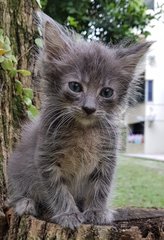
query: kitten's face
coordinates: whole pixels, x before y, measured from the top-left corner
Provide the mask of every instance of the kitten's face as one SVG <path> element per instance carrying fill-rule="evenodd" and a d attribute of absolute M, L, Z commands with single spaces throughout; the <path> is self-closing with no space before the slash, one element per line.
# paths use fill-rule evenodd
<path fill-rule="evenodd" d="M 110 87 L 107 85 L 94 86 L 94 83 L 91 83 L 88 78 L 88 81 L 77 79 L 72 77 L 72 79 L 68 78 L 65 78 L 62 91 L 63 91 L 64 98 L 65 98 L 67 102 L 66 103 L 68 111 L 70 111 L 73 117 L 80 123 L 87 126 L 93 124 L 97 121 L 103 116 L 105 117 L 106 113 L 107 113 L 105 107 L 106 104 L 111 104 L 111 108 L 112 106 L 111 102 L 112 103 L 114 99 L 114 90 Z"/>
<path fill-rule="evenodd" d="M 62 64 L 60 63 L 56 71 L 56 63 L 52 64 L 50 77 L 55 86 L 51 85 L 51 91 L 54 92 L 54 107 L 58 105 L 64 111 L 79 123 L 85 126 L 93 125 L 105 118 L 112 120 L 113 117 L 118 117 L 119 114 L 118 109 L 126 93 L 127 88 L 127 84 L 125 81 L 124 86 L 121 87 L 124 76 L 119 65 L 119 61 L 116 60 L 112 52 L 107 53 L 107 48 L 98 44 L 86 43 L 81 50 L 79 46 L 67 55 L 63 56 Z M 56 102 L 55 98 L 59 99 Z"/>

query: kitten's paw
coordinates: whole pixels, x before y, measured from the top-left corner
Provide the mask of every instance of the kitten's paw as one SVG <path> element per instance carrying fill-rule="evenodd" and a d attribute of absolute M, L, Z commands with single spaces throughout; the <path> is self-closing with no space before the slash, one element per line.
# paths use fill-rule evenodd
<path fill-rule="evenodd" d="M 15 212 L 20 216 L 22 216 L 24 214 L 36 216 L 37 214 L 35 207 L 34 201 L 31 199 L 27 198 L 24 198 L 20 199 L 20 200 L 16 202 L 15 207 Z"/>
<path fill-rule="evenodd" d="M 72 229 L 72 230 L 80 226 L 84 221 L 83 213 L 79 212 L 75 213 L 70 213 L 70 214 L 68 213 L 62 214 L 58 216 L 55 216 L 50 220 L 54 223 L 61 225 L 63 227 Z"/>
<path fill-rule="evenodd" d="M 113 219 L 113 215 L 114 211 L 107 209 L 101 210 L 93 209 L 89 209 L 84 212 L 84 216 L 85 220 L 84 221 L 85 223 L 89 223 L 97 225 L 104 225 L 109 224 L 111 223 Z"/>

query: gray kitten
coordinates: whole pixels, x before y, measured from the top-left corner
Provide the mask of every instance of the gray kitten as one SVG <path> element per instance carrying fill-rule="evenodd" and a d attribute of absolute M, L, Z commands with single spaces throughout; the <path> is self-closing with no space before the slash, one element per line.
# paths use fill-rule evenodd
<path fill-rule="evenodd" d="M 42 81 L 44 96 L 42 103 L 42 110 L 40 115 L 36 120 L 25 127 L 22 134 L 22 139 L 8 163 L 9 193 L 10 203 L 14 208 L 17 214 L 21 215 L 25 213 L 74 229 L 82 223 L 103 224 L 109 224 L 112 220 L 112 211 L 107 209 L 107 202 L 110 191 L 116 163 L 118 144 L 120 120 L 129 100 L 136 92 L 138 84 L 138 76 L 143 72 L 143 57 L 151 45 L 151 42 L 146 42 L 131 46 L 128 48 L 120 47 L 110 47 L 97 42 L 88 42 L 64 28 L 44 14 L 41 14 L 44 45 L 38 64 Z"/>

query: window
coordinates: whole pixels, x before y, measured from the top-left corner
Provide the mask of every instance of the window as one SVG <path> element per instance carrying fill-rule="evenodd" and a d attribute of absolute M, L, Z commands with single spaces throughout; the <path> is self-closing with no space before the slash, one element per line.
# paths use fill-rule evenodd
<path fill-rule="evenodd" d="M 130 123 L 129 128 L 128 143 L 139 144 L 143 144 L 144 142 L 144 122 L 140 122 L 138 123 L 131 124 Z"/>
<path fill-rule="evenodd" d="M 139 123 L 129 124 L 130 133 L 133 134 L 144 134 L 144 124 L 146 123 L 142 122 L 137 122 Z"/>
<path fill-rule="evenodd" d="M 148 102 L 153 101 L 153 80 L 147 80 L 147 100 Z"/>

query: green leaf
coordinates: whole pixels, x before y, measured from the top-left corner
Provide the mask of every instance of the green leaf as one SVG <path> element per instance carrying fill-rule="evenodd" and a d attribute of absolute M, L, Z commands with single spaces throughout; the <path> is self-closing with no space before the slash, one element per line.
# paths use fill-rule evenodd
<path fill-rule="evenodd" d="M 31 99 L 25 96 L 23 98 L 24 103 L 28 106 L 32 105 L 32 103 Z"/>
<path fill-rule="evenodd" d="M 0 48 L 3 48 L 4 43 L 4 39 L 3 36 L 0 35 Z"/>
<path fill-rule="evenodd" d="M 0 29 L 0 46 L 4 44 L 4 40 L 3 31 L 4 30 Z"/>
<path fill-rule="evenodd" d="M 1 64 L 4 60 L 5 59 L 4 56 L 0 56 L 0 62 Z"/>
<path fill-rule="evenodd" d="M 8 38 L 6 38 L 3 45 L 4 49 L 8 52 L 12 50 L 11 49 L 10 42 Z M 7 39 L 7 40 L 6 41 L 6 39 Z"/>
<path fill-rule="evenodd" d="M 30 88 L 23 88 L 23 90 L 24 96 L 32 100 L 33 98 L 33 90 Z"/>
<path fill-rule="evenodd" d="M 36 0 L 36 1 L 38 4 L 41 9 L 42 7 L 40 1 L 41 0 Z"/>
<path fill-rule="evenodd" d="M 14 69 L 14 67 L 12 61 L 9 59 L 7 59 L 5 58 L 1 65 L 4 70 L 9 70 L 10 71 Z"/>
<path fill-rule="evenodd" d="M 4 42 L 4 50 L 5 48 L 6 52 L 10 52 L 11 50 L 11 48 L 8 44 L 7 46 Z"/>
<path fill-rule="evenodd" d="M 11 60 L 15 63 L 17 63 L 17 60 L 15 56 L 11 54 L 13 53 L 10 52 L 8 53 L 7 54 L 6 52 L 5 57 Z"/>
<path fill-rule="evenodd" d="M 16 92 L 18 95 L 22 95 L 23 91 L 23 85 L 22 84 L 19 80 L 15 80 L 15 86 Z"/>
<path fill-rule="evenodd" d="M 22 69 L 18 69 L 20 70 L 17 70 L 17 72 L 24 76 L 31 76 L 31 72 L 27 70 Z"/>
<path fill-rule="evenodd" d="M 68 16 L 67 21 L 69 22 L 69 26 L 70 24 L 71 26 L 76 28 L 78 26 L 78 22 L 76 21 L 74 17 L 70 16 Z"/>
<path fill-rule="evenodd" d="M 5 44 L 9 46 L 11 45 L 9 38 L 6 36 L 5 37 Z"/>
<path fill-rule="evenodd" d="M 28 111 L 26 111 L 29 119 L 31 120 L 35 119 L 34 118 L 31 112 L 27 110 Z"/>
<path fill-rule="evenodd" d="M 11 60 L 15 63 L 17 63 L 17 60 L 15 56 L 13 55 L 11 55 Z"/>
<path fill-rule="evenodd" d="M 4 32 L 3 29 L 0 28 L 0 36 L 2 36 Z"/>
<path fill-rule="evenodd" d="M 30 119 L 34 119 L 39 113 L 39 112 L 35 106 L 33 105 L 32 105 L 28 108 L 27 112 L 28 116 Z"/>
<path fill-rule="evenodd" d="M 43 48 L 43 42 L 41 38 L 37 38 L 35 39 L 35 43 L 39 48 Z"/>
<path fill-rule="evenodd" d="M 10 70 L 10 75 L 11 77 L 15 77 L 17 73 L 17 72 L 16 68 L 14 68 Z"/>

